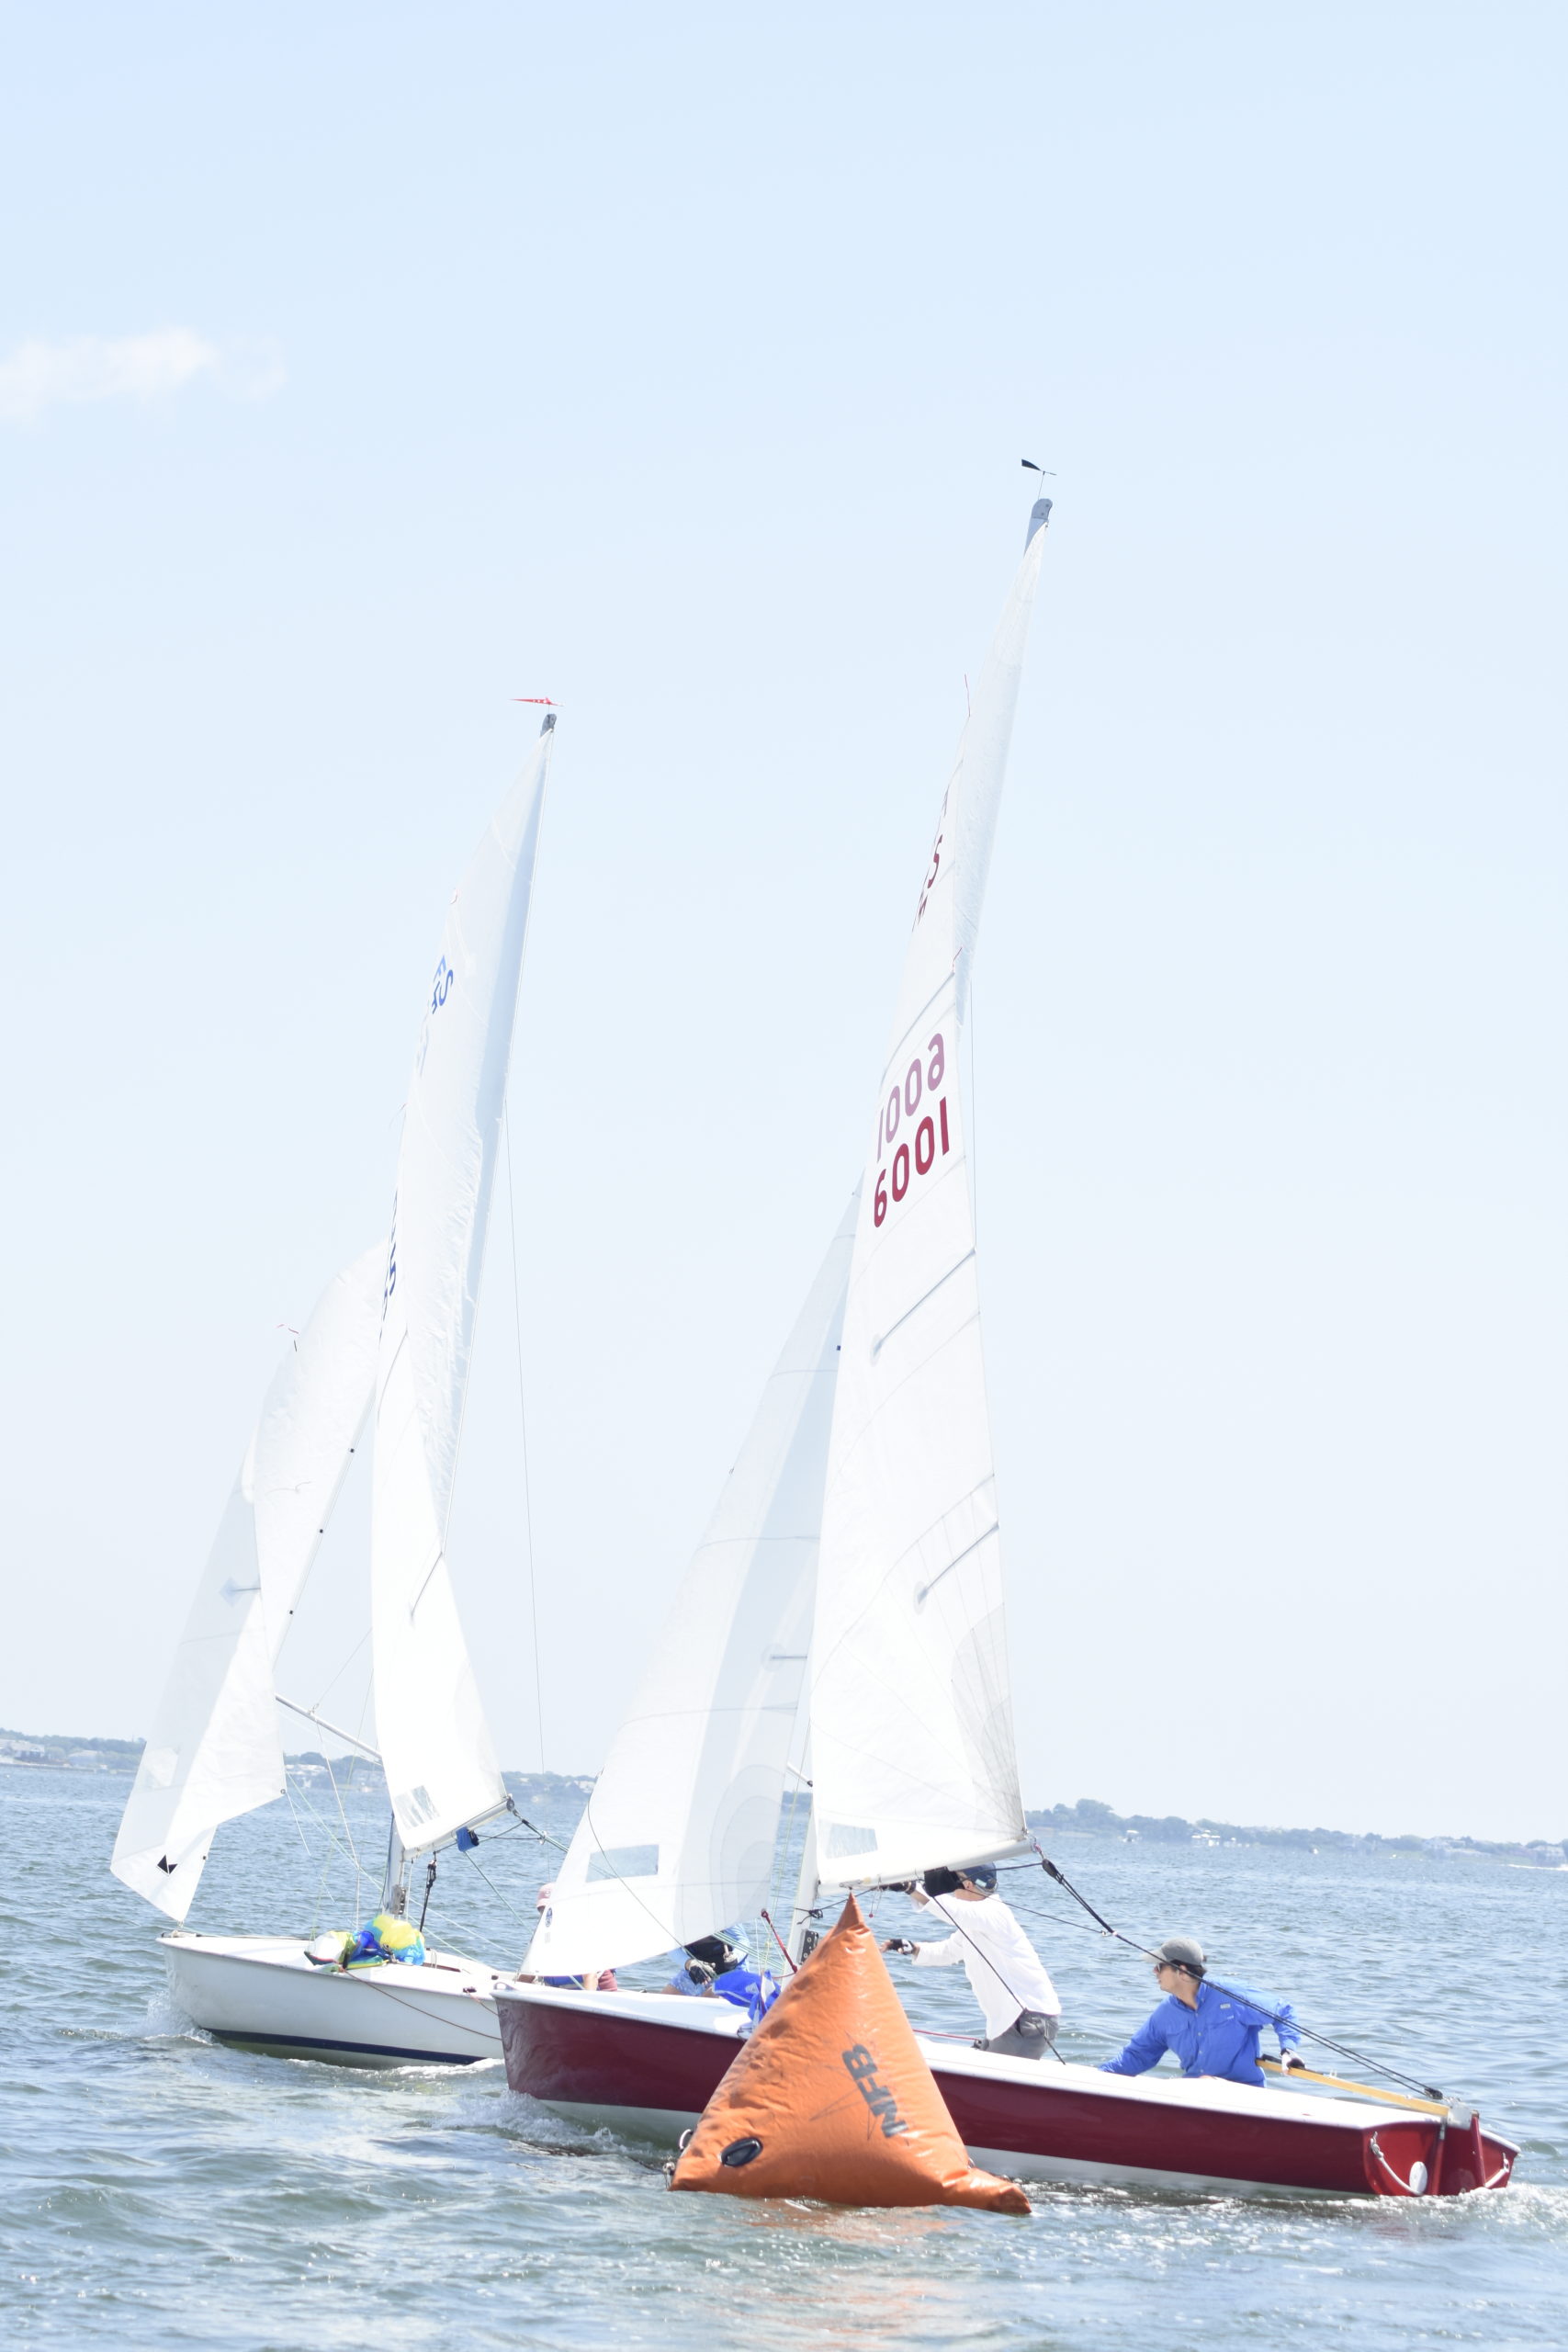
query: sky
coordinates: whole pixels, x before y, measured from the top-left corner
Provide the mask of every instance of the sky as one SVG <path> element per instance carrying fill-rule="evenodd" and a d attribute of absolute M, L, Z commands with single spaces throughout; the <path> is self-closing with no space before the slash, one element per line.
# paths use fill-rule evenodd
<path fill-rule="evenodd" d="M 0 716 L 12 1114 L 4 1124 L 5 1724 L 30 1731 L 140 1735 L 277 1353 L 334 1271 L 385 1232 L 409 1057 L 448 896 L 551 695 L 561 710 L 511 1085 L 511 1172 L 492 1237 L 450 1554 L 486 1702 L 507 1765 L 593 1771 L 855 1177 L 918 879 L 973 677 L 1021 549 L 1033 458 L 1056 500 L 976 975 L 976 1163 L 982 1286 L 1025 1797 L 1257 1822 L 1519 1837 L 1568 1835 L 1560 1724 L 1568 1544 L 1568 810 L 1563 793 L 1563 16 L 1550 6 L 858 6 L 112 7 L 0 8 L 0 456 L 6 511 Z M 363 1721 L 366 1498 L 352 1487 L 322 1554 L 289 1673 L 334 1720 Z"/>

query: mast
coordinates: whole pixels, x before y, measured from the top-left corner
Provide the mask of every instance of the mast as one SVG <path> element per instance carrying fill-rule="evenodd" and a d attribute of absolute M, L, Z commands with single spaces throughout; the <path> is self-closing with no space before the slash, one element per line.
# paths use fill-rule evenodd
<path fill-rule="evenodd" d="M 388 1848 L 379 1909 L 400 1917 L 406 1916 L 408 1900 L 407 1870 L 407 1856 L 400 1837 L 394 1814 L 389 1820 Z"/>
<path fill-rule="evenodd" d="M 807 1818 L 804 1823 L 795 1895 L 785 1938 L 786 1951 L 797 1968 L 821 1940 L 821 1928 L 815 1916 L 819 1892 L 816 1863 L 814 1798 L 811 1792 L 809 1736 L 808 1732 L 802 1770 L 807 1789 Z"/>

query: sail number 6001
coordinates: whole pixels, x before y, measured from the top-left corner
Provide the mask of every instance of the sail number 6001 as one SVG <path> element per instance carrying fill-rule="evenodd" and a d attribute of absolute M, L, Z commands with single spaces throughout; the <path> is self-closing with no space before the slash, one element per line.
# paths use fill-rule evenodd
<path fill-rule="evenodd" d="M 880 1227 L 888 1214 L 889 1199 L 901 1202 L 915 1179 L 929 1174 L 938 1158 L 949 1154 L 950 1141 L 947 1098 L 939 1092 L 945 1076 L 945 1040 L 940 1032 L 929 1040 L 924 1055 L 912 1059 L 901 1083 L 895 1083 L 879 1114 L 878 1158 L 889 1148 L 892 1151 L 890 1167 L 878 1166 L 874 1200 L 874 1225 Z M 897 1141 L 900 1125 L 907 1122 L 913 1131 L 906 1141 Z M 924 1101 L 931 1105 L 921 1113 Z"/>

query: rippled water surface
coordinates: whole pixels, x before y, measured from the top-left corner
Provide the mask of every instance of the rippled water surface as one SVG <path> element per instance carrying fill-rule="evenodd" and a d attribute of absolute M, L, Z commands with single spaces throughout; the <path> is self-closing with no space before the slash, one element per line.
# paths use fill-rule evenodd
<path fill-rule="evenodd" d="M 1561 2346 L 1568 2342 L 1568 1875 L 1477 1863 L 1064 1841 L 1056 1858 L 1106 1914 L 1136 1932 L 1197 1931 L 1234 1973 L 1292 1999 L 1311 2023 L 1468 2096 L 1524 2151 L 1513 2191 L 1440 2203 L 1269 2201 L 1043 2190 L 1027 2222 L 960 2212 L 852 2212 L 667 2194 L 656 2149 L 570 2129 L 507 2091 L 500 2068 L 367 2075 L 229 2052 L 201 2041 L 167 2003 L 152 1918 L 105 1870 L 126 1785 L 107 1774 L 0 1770 L 1 1895 L 6 1939 L 0 2217 L 9 2336 L 28 2344 L 231 2346 L 233 2352 L 410 2346 L 464 2352 L 492 2346 L 984 2346 L 1393 2345 Z M 348 1924 L 358 1907 L 352 1872 L 307 1860 L 285 1805 L 225 1832 L 190 1924 L 219 1932 Z M 1065 1994 L 1068 2055 L 1105 2055 L 1147 2008 L 1145 1977 L 1097 1935 L 1081 1931 L 1037 1873 L 1006 1880 Z M 480 1847 L 491 1888 L 453 1861 L 432 1924 L 444 1943 L 502 1962 L 515 1960 L 541 1864 L 539 1848 L 520 1833 Z M 959 1973 L 910 1986 L 920 2022 L 968 2030 L 967 1999 Z M 369 1804 L 350 1799 L 348 1818 L 367 1855 L 378 1835 Z M 881 1924 L 901 1928 L 909 1915 L 891 1897 Z"/>

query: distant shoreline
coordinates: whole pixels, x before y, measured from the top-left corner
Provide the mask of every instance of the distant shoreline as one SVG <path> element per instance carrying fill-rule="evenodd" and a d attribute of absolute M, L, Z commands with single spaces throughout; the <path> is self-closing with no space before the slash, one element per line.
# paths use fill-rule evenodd
<path fill-rule="evenodd" d="M 1568 1868 L 1568 1840 L 1506 1841 L 1467 1838 L 1249 1826 L 1171 1815 L 1121 1815 L 1100 1800 L 1086 1799 L 1025 1814 L 1030 1828 L 1062 1836 L 1116 1836 L 1126 1842 L 1165 1846 L 1279 1848 L 1308 1852 L 1334 1850 L 1387 1854 L 1416 1853 L 1439 1858 L 1491 1860 L 1549 1869 Z M 0 1728 L 0 1767 L 42 1767 L 134 1774 L 143 1742 L 22 1734 Z M 592 1776 L 507 1771 L 504 1776 L 513 1796 L 536 1804 L 584 1803 L 593 1785 Z M 338 1758 L 357 1787 L 375 1789 L 380 1782 L 379 1770 L 359 1758 Z M 317 1750 L 288 1754 L 287 1763 L 300 1777 L 328 1770 L 328 1759 Z"/>
<path fill-rule="evenodd" d="M 1240 1825 L 1207 1819 L 1190 1820 L 1178 1816 L 1122 1815 L 1099 1800 L 1084 1799 L 1074 1804 L 1025 1813 L 1030 1828 L 1058 1835 L 1119 1836 L 1129 1843 L 1285 1849 L 1307 1852 L 1332 1850 L 1388 1854 L 1409 1852 L 1441 1858 L 1493 1860 L 1550 1869 L 1568 1867 L 1568 1840 L 1506 1841 L 1459 1837 L 1347 1832 L 1319 1827 L 1309 1829 Z"/>

